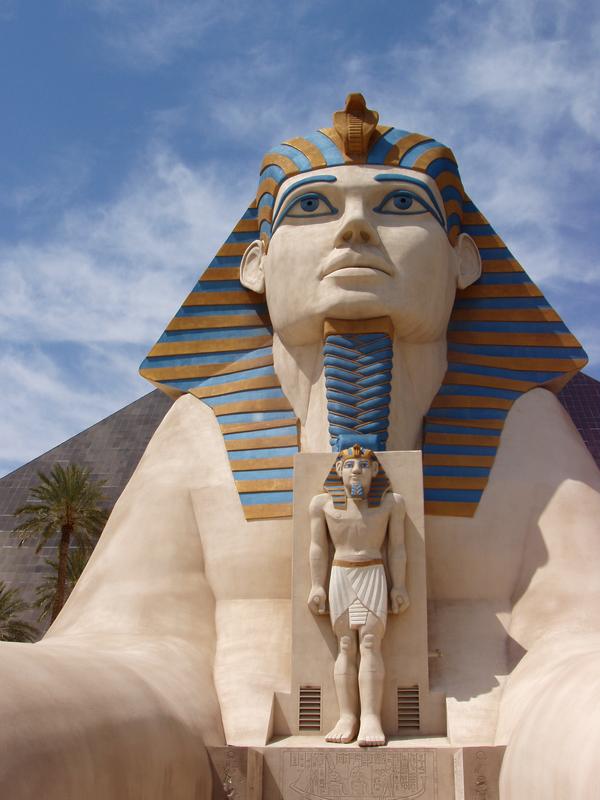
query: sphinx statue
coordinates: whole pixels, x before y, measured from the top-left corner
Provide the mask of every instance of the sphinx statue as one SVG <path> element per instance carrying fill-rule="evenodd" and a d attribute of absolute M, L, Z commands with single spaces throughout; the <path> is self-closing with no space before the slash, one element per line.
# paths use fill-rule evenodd
<path fill-rule="evenodd" d="M 331 126 L 271 148 L 263 160 L 257 194 L 141 366 L 142 375 L 176 399 L 115 507 L 97 548 L 63 610 L 40 644 L 3 644 L 0 661 L 0 796 L 49 800 L 211 797 L 213 780 L 207 748 L 225 745 L 267 746 L 273 731 L 273 698 L 290 688 L 294 471 L 295 454 L 332 454 L 357 444 L 378 453 L 422 450 L 429 615 L 429 650 L 441 654 L 430 666 L 431 685 L 446 695 L 447 741 L 456 745 L 507 745 L 499 784 L 502 800 L 593 797 L 600 735 L 600 530 L 600 473 L 554 393 L 587 362 L 580 345 L 465 191 L 452 150 L 426 136 L 384 125 L 359 95 L 351 95 Z M 354 396 L 355 366 L 365 364 L 374 346 L 378 352 L 376 387 Z M 335 372 L 335 336 L 347 338 L 348 381 Z M 387 336 L 385 346 L 370 337 Z"/>

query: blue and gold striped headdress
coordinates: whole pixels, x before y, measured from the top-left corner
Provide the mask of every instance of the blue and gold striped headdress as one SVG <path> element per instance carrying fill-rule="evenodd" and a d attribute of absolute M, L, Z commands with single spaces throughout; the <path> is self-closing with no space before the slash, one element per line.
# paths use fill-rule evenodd
<path fill-rule="evenodd" d="M 378 124 L 378 114 L 368 109 L 361 95 L 349 95 L 345 109 L 334 114 L 334 126 L 271 148 L 262 163 L 258 193 L 139 369 L 142 375 L 174 398 L 188 391 L 212 407 L 220 424 L 243 509 L 248 519 L 290 516 L 292 508 L 292 458 L 299 450 L 298 425 L 273 368 L 272 329 L 264 296 L 246 290 L 239 281 L 240 260 L 248 244 L 260 236 L 268 245 L 274 201 L 282 181 L 301 172 L 344 164 L 370 164 L 409 168 L 434 178 L 445 204 L 448 238 L 453 245 L 461 231 L 469 234 L 478 246 L 484 268 L 480 279 L 465 290 L 458 290 L 448 329 L 448 372 L 425 420 L 423 450 L 426 513 L 472 517 L 476 510 L 494 461 L 506 417 L 516 398 L 539 385 L 557 392 L 587 361 L 583 349 L 463 189 L 453 152 L 433 138 Z"/>

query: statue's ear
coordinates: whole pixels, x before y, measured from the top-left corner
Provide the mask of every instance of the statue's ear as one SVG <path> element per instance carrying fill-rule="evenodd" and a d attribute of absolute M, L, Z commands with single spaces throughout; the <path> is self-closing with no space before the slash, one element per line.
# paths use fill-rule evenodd
<path fill-rule="evenodd" d="M 263 240 L 255 240 L 247 248 L 242 258 L 240 266 L 240 282 L 246 288 L 254 292 L 261 294 L 265 291 L 264 265 L 265 250 Z"/>
<path fill-rule="evenodd" d="M 341 479 L 343 466 L 343 461 L 341 459 L 336 461 L 335 466 L 336 472 L 337 474 Z"/>
<path fill-rule="evenodd" d="M 379 471 L 380 467 L 378 462 L 376 461 L 372 461 L 371 464 L 371 468 L 372 478 L 375 478 Z"/>
<path fill-rule="evenodd" d="M 454 249 L 458 259 L 458 277 L 457 284 L 459 289 L 465 289 L 473 283 L 480 277 L 482 269 L 480 253 L 474 241 L 468 234 L 462 233 L 459 236 Z"/>

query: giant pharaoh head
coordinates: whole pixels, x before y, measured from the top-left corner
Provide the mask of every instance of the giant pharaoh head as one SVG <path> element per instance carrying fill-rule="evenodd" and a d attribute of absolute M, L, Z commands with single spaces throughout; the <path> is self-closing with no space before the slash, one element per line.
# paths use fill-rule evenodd
<path fill-rule="evenodd" d="M 257 195 L 140 368 L 141 374 L 175 398 L 188 391 L 212 407 L 223 433 L 242 507 L 248 519 L 288 516 L 291 512 L 292 458 L 299 448 L 296 420 L 273 368 L 272 332 L 301 344 L 318 336 L 324 317 L 390 316 L 397 334 L 411 341 L 432 340 L 446 332 L 448 364 L 447 374 L 426 418 L 423 447 L 426 509 L 427 513 L 473 516 L 493 464 L 505 418 L 513 403 L 522 393 L 540 385 L 556 391 L 585 363 L 585 352 L 464 190 L 452 151 L 432 138 L 379 124 L 376 112 L 367 109 L 362 95 L 350 95 L 344 110 L 334 114 L 333 126 L 271 148 L 263 160 Z"/>

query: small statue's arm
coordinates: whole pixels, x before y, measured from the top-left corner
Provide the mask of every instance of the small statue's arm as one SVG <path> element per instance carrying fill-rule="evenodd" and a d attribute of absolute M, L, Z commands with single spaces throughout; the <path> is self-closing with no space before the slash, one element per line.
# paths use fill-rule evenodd
<path fill-rule="evenodd" d="M 406 586 L 406 568 L 407 558 L 405 542 L 405 500 L 400 494 L 393 494 L 391 498 L 391 511 L 388 530 L 388 562 L 392 584 L 390 592 L 390 612 L 396 614 L 404 612 L 409 606 L 410 602 Z"/>
<path fill-rule="evenodd" d="M 324 511 L 324 506 L 328 499 L 326 493 L 313 497 L 309 509 L 311 541 L 309 555 L 310 560 L 311 586 L 308 602 L 310 610 L 315 614 L 326 615 L 326 604 L 327 596 L 325 585 L 328 567 L 329 552 L 327 528 Z"/>

